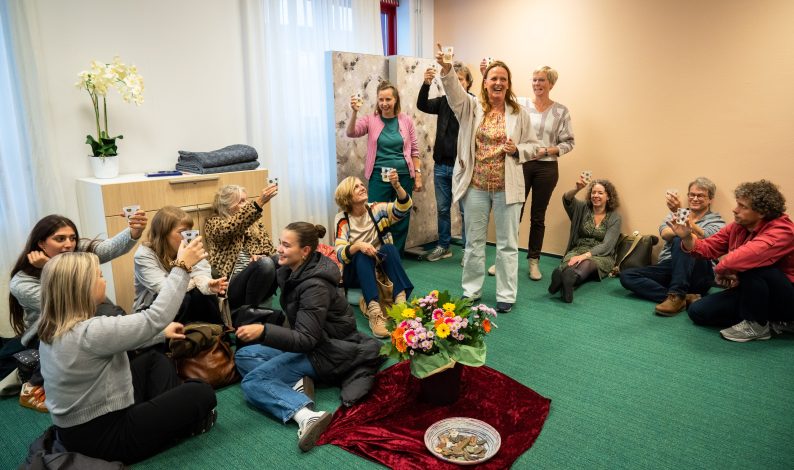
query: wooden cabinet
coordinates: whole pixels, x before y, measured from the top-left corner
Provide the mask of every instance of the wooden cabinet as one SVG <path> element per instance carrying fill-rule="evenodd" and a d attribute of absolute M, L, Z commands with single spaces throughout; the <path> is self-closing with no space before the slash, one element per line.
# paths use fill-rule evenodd
<path fill-rule="evenodd" d="M 82 178 L 77 180 L 80 221 L 79 230 L 82 238 L 106 238 L 114 236 L 129 225 L 122 213 L 122 207 L 138 203 L 145 212 L 150 222 L 159 208 L 168 205 L 180 207 L 193 216 L 195 228 L 200 229 L 209 214 L 214 195 L 220 187 L 230 184 L 237 184 L 246 188 L 252 200 L 267 183 L 267 169 L 258 169 L 247 171 L 224 173 L 213 175 L 185 175 L 174 177 L 147 178 L 144 174 L 124 175 L 111 179 Z M 102 266 L 103 274 L 107 281 L 107 295 L 126 311 L 131 312 L 134 296 L 133 273 L 133 255 L 136 247 L 128 253 Z M 272 233 L 269 203 L 264 208 L 262 217 L 268 232 Z M 139 242 L 145 239 L 148 234 L 147 228 Z"/>

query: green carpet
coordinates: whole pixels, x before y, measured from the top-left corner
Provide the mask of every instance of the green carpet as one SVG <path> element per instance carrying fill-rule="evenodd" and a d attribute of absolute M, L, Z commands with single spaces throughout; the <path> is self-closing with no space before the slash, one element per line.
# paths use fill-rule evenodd
<path fill-rule="evenodd" d="M 627 294 L 616 279 L 586 284 L 575 292 L 574 304 L 565 304 L 547 293 L 548 279 L 559 259 L 542 257 L 543 281 L 529 281 L 522 253 L 519 281 L 519 299 L 512 313 L 500 316 L 488 342 L 488 364 L 552 400 L 550 415 L 535 445 L 517 460 L 513 468 L 633 468 L 739 468 L 790 469 L 794 460 L 794 335 L 741 344 L 722 340 L 715 329 L 695 327 L 684 313 L 670 319 L 653 315 L 653 304 Z M 297 448 L 296 426 L 281 424 L 247 406 L 237 385 L 219 391 L 219 420 L 213 431 L 189 440 L 133 468 L 139 469 L 204 468 L 307 468 L 363 469 L 380 467 L 328 444 L 303 455 Z M 49 425 L 49 416 L 21 408 L 13 398 L 0 400 L 0 468 L 13 468 L 24 459 L 28 443 Z M 454 246 L 455 257 L 433 263 L 408 260 L 404 263 L 419 295 L 436 288 L 460 295 L 460 249 Z M 319 389 L 318 409 L 334 409 L 339 405 L 337 389 Z M 487 277 L 482 301 L 495 306 L 495 279 Z M 493 260 L 494 248 L 488 247 L 489 263 Z M 359 316 L 359 327 L 366 330 L 366 321 Z"/>

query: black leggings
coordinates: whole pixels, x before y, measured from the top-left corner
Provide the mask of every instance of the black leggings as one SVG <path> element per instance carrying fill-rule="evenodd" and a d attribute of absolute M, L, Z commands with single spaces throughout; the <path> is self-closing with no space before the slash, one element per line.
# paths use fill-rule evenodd
<path fill-rule="evenodd" d="M 149 351 L 138 356 L 130 364 L 135 400 L 135 404 L 124 409 L 108 413 L 82 424 L 66 428 L 57 428 L 58 437 L 67 450 L 110 461 L 120 461 L 127 465 L 149 458 L 195 432 L 216 405 L 215 392 L 211 386 L 201 381 L 188 381 L 180 385 L 180 381 L 170 360 L 160 353 Z"/>
<path fill-rule="evenodd" d="M 574 266 L 567 268 L 573 270 L 577 275 L 578 277 L 575 285 L 579 285 L 585 282 L 591 278 L 597 271 L 597 265 L 591 260 L 584 260 Z"/>
<path fill-rule="evenodd" d="M 276 282 L 276 263 L 274 258 L 263 256 L 256 261 L 251 263 L 240 273 L 232 277 L 228 290 L 228 297 L 230 309 L 233 310 L 243 305 L 247 305 L 256 307 L 275 293 L 277 285 Z"/>

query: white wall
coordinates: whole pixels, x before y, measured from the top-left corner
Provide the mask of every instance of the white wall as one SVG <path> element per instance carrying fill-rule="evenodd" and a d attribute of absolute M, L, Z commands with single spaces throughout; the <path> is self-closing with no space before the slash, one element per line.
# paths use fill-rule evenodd
<path fill-rule="evenodd" d="M 245 143 L 245 112 L 240 12 L 238 2 L 215 0 L 139 0 L 126 2 L 101 0 L 26 0 L 34 4 L 30 19 L 36 27 L 35 51 L 44 102 L 52 116 L 53 128 L 36 130 L 48 137 L 53 151 L 62 164 L 57 169 L 61 174 L 65 194 L 46 197 L 63 197 L 68 203 L 67 215 L 79 224 L 74 179 L 91 175 L 88 158 L 90 148 L 84 143 L 86 134 L 96 134 L 89 96 L 74 86 L 79 72 L 88 68 L 92 59 L 109 61 L 117 54 L 127 63 L 135 64 L 145 81 L 144 104 L 138 107 L 125 103 L 115 91 L 110 94 L 108 106 L 110 133 L 122 133 L 125 139 L 118 141 L 121 174 L 161 169 L 173 169 L 179 149 L 209 150 L 235 143 Z"/>

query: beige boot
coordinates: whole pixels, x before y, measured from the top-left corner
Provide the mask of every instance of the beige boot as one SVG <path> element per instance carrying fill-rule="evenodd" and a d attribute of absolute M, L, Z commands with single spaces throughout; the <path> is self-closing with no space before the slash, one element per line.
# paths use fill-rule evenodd
<path fill-rule="evenodd" d="M 385 338 L 389 336 L 389 332 L 386 328 L 385 316 L 381 309 L 380 304 L 375 300 L 369 302 L 365 315 L 367 316 L 371 330 L 374 336 L 378 338 Z"/>
<path fill-rule="evenodd" d="M 529 258 L 528 261 L 529 272 L 529 276 L 531 280 L 538 281 L 542 279 L 542 275 L 539 268 L 539 259 Z"/>
<path fill-rule="evenodd" d="M 405 291 L 402 291 L 396 295 L 394 299 L 394 303 L 395 305 L 400 304 L 406 301 L 406 296 Z"/>

